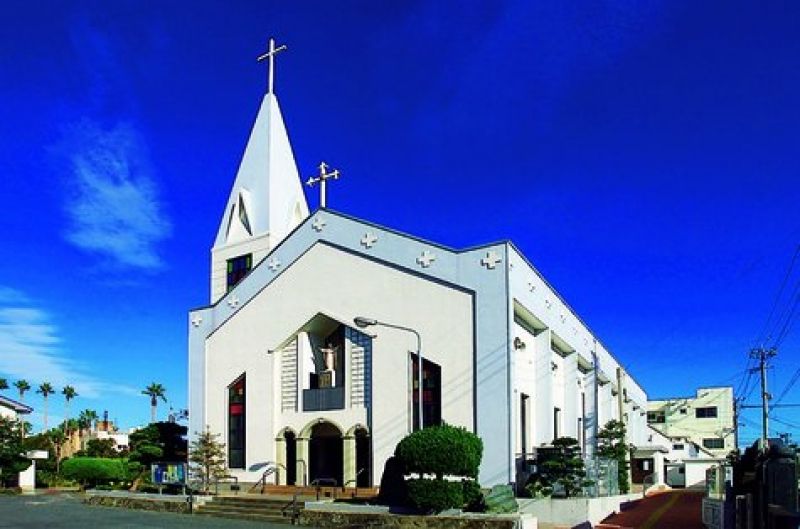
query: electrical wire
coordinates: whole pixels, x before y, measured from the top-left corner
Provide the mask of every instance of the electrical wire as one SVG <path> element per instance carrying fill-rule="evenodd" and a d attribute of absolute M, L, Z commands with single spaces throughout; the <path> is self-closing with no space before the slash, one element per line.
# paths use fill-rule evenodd
<path fill-rule="evenodd" d="M 777 399 L 770 405 L 769 410 L 772 411 L 783 399 L 800 378 L 800 367 L 795 372 L 790 380 L 782 391 Z"/>
<path fill-rule="evenodd" d="M 769 332 L 770 324 L 781 299 L 785 287 L 790 277 L 797 259 L 800 254 L 800 244 L 796 248 L 789 265 L 778 290 L 768 317 L 756 341 L 755 345 L 762 344 L 771 337 Z"/>

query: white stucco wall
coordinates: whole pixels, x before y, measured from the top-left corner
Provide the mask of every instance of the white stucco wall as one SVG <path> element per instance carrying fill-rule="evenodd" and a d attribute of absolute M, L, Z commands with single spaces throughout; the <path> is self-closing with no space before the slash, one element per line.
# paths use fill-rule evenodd
<path fill-rule="evenodd" d="M 283 427 L 289 426 L 298 431 L 316 418 L 326 417 L 345 431 L 358 423 L 367 423 L 370 418 L 365 408 L 309 413 L 280 413 L 275 357 L 267 352 L 286 339 L 307 321 L 320 312 L 347 324 L 357 316 L 366 316 L 418 329 L 423 339 L 423 355 L 442 367 L 442 419 L 448 423 L 473 429 L 473 298 L 471 294 L 323 245 L 315 245 L 208 338 L 205 345 L 205 380 L 207 398 L 203 404 L 205 422 L 216 432 L 226 433 L 227 386 L 243 373 L 247 375 L 246 465 L 276 459 L 274 437 Z M 408 352 L 415 350 L 415 338 L 408 333 L 378 327 L 370 329 L 378 336 L 373 340 L 373 406 L 369 426 L 373 442 L 373 476 L 379 480 L 385 459 L 392 454 L 397 442 L 408 433 Z M 254 480 L 259 474 L 234 471 L 243 479 Z"/>

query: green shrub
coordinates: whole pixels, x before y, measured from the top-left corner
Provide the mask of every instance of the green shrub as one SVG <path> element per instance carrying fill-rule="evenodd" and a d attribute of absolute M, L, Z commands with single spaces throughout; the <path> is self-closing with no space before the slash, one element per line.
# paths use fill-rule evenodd
<path fill-rule="evenodd" d="M 415 508 L 427 513 L 438 512 L 451 508 L 460 508 L 464 503 L 464 499 L 461 482 L 438 479 L 414 479 L 407 481 L 410 501 Z"/>
<path fill-rule="evenodd" d="M 463 428 L 446 425 L 430 427 L 414 432 L 403 439 L 397 446 L 396 453 L 405 466 L 408 472 L 424 474 L 435 474 L 439 480 L 445 475 L 462 476 L 476 478 L 482 457 L 483 445 L 479 437 Z"/>
<path fill-rule="evenodd" d="M 85 486 L 90 485 L 106 484 L 113 481 L 119 481 L 127 479 L 127 470 L 122 460 L 118 459 L 79 457 L 69 459 L 64 461 L 61 468 L 63 478 L 74 480 Z"/>
<path fill-rule="evenodd" d="M 462 481 L 462 492 L 464 504 L 464 510 L 471 512 L 483 512 L 486 507 L 483 494 L 479 483 L 475 480 L 466 479 Z"/>

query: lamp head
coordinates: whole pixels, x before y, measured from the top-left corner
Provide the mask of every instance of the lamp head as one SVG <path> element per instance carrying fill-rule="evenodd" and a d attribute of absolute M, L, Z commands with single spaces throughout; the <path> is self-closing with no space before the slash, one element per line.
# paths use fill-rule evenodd
<path fill-rule="evenodd" d="M 377 325 L 377 320 L 363 317 L 357 317 L 353 319 L 354 323 L 360 328 L 365 328 L 371 326 Z"/>

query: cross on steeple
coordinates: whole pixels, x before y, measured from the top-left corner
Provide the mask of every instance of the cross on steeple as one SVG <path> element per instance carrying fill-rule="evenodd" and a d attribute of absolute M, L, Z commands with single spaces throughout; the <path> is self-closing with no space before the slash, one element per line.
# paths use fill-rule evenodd
<path fill-rule="evenodd" d="M 319 175 L 315 177 L 309 177 L 306 183 L 307 186 L 312 187 L 319 182 L 320 186 L 320 207 L 324 209 L 326 206 L 326 181 L 329 179 L 338 179 L 340 175 L 339 170 L 328 171 L 328 166 L 324 161 L 319 163 Z"/>
<path fill-rule="evenodd" d="M 287 49 L 287 45 L 281 45 L 276 48 L 274 38 L 269 38 L 269 47 L 268 51 L 258 57 L 256 62 L 260 62 L 268 58 L 268 93 L 273 93 L 274 79 L 274 58 L 276 54 Z"/>

